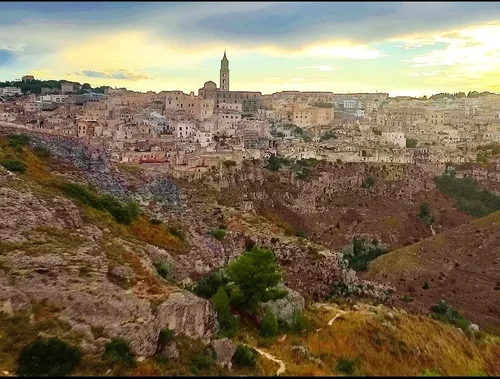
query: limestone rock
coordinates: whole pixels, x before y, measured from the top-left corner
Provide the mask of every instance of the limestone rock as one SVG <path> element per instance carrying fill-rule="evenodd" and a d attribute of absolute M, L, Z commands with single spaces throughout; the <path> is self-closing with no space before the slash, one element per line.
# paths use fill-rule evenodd
<path fill-rule="evenodd" d="M 209 301 L 196 296 L 188 291 L 179 291 L 170 295 L 169 299 L 158 306 L 156 313 L 159 330 L 167 327 L 178 334 L 197 339 L 209 339 L 215 335 L 217 326 L 216 317 L 216 313 Z"/>
<path fill-rule="evenodd" d="M 268 308 L 275 314 L 277 318 L 286 322 L 290 325 L 292 325 L 294 318 L 295 313 L 303 311 L 305 304 L 305 300 L 298 292 L 293 290 L 286 287 L 281 283 L 277 286 L 283 290 L 287 290 L 288 294 L 285 298 L 277 300 L 270 301 L 262 304 L 261 309 L 261 316 L 263 316 Z"/>
<path fill-rule="evenodd" d="M 166 344 L 162 351 L 162 354 L 166 356 L 170 359 L 178 359 L 180 355 L 179 352 L 177 345 L 175 342 L 171 342 L 171 343 Z"/>
<path fill-rule="evenodd" d="M 468 329 L 469 329 L 470 332 L 474 333 L 478 333 L 480 330 L 479 326 L 476 324 L 471 324 Z"/>
<path fill-rule="evenodd" d="M 219 366 L 231 368 L 231 361 L 234 354 L 236 350 L 236 344 L 231 341 L 231 340 L 227 338 L 222 338 L 224 339 L 220 339 L 212 341 L 211 345 L 216 354 L 216 362 Z"/>
<path fill-rule="evenodd" d="M 20 312 L 27 311 L 31 311 L 31 303 L 29 299 L 25 294 L 18 290 L 12 287 L 0 285 L 0 311 L 12 316 Z"/>

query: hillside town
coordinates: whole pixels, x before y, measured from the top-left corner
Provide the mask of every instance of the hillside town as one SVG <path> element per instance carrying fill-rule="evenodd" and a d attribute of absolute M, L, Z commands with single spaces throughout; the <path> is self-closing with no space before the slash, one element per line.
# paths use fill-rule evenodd
<path fill-rule="evenodd" d="M 429 98 L 390 97 L 388 93 L 349 93 L 285 91 L 269 94 L 259 92 L 231 90 L 229 61 L 224 51 L 219 74 L 219 86 L 213 81 L 205 82 L 197 94 L 174 90 L 142 93 L 120 88 L 107 88 L 98 92 L 75 83 L 62 81 L 59 88 L 41 88 L 41 94 L 24 92 L 18 87 L 0 87 L 0 122 L 5 125 L 16 124 L 27 128 L 81 139 L 93 154 L 103 154 L 113 162 L 161 166 L 171 173 L 181 176 L 185 173 L 202 173 L 219 170 L 224 164 L 240 165 L 243 160 L 268 158 L 272 155 L 296 160 L 313 158 L 335 162 L 363 162 L 416 163 L 440 170 L 445 163 L 474 162 L 482 158 L 478 153 L 478 147 L 500 142 L 500 95 L 476 92 L 434 95 Z M 34 81 L 34 76 L 28 74 L 21 79 L 24 84 Z"/>

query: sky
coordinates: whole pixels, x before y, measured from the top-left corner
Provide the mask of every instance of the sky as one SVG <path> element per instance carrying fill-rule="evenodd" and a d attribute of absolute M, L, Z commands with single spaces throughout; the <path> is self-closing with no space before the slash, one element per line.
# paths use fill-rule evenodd
<path fill-rule="evenodd" d="M 65 79 L 98 86 L 106 85 L 140 91 L 181 90 L 185 92 L 197 91 L 208 80 L 219 82 L 220 61 L 226 49 L 229 61 L 231 90 L 261 91 L 266 94 L 284 90 L 346 92 L 387 92 L 392 96 L 420 96 L 443 92 L 476 91 L 500 92 L 500 2 L 0 2 L 0 80 L 14 80 L 31 73 L 38 79 Z"/>

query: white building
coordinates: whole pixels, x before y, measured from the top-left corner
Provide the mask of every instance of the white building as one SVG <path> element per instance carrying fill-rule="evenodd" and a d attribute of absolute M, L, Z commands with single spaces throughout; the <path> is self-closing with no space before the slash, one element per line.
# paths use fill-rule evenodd
<path fill-rule="evenodd" d="M 352 99 L 347 99 L 346 101 L 345 99 L 343 105 L 344 109 L 356 109 L 357 107 L 357 101 Z"/>
<path fill-rule="evenodd" d="M 22 95 L 22 93 L 21 88 L 15 87 L 3 87 L 5 88 L 0 88 L 0 94 L 4 96 L 11 96 Z"/>
<path fill-rule="evenodd" d="M 65 95 L 45 95 L 41 97 L 41 101 L 58 103 L 60 104 L 65 103 L 66 99 L 69 96 Z"/>
<path fill-rule="evenodd" d="M 173 126 L 173 133 L 177 139 L 186 139 L 193 136 L 195 129 L 193 123 L 179 122 Z"/>
<path fill-rule="evenodd" d="M 363 109 L 358 109 L 357 111 L 356 109 L 355 116 L 356 117 L 360 118 L 365 116 L 365 110 Z"/>

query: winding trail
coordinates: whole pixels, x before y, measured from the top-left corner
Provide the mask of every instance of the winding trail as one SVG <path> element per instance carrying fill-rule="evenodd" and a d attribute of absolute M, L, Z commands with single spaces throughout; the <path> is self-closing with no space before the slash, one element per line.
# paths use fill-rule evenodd
<path fill-rule="evenodd" d="M 245 344 L 247 346 L 254 349 L 255 350 L 261 355 L 270 360 L 276 363 L 280 366 L 275 375 L 278 376 L 282 375 L 286 370 L 286 366 L 284 362 L 278 359 L 272 355 L 264 351 L 252 346 Z"/>

